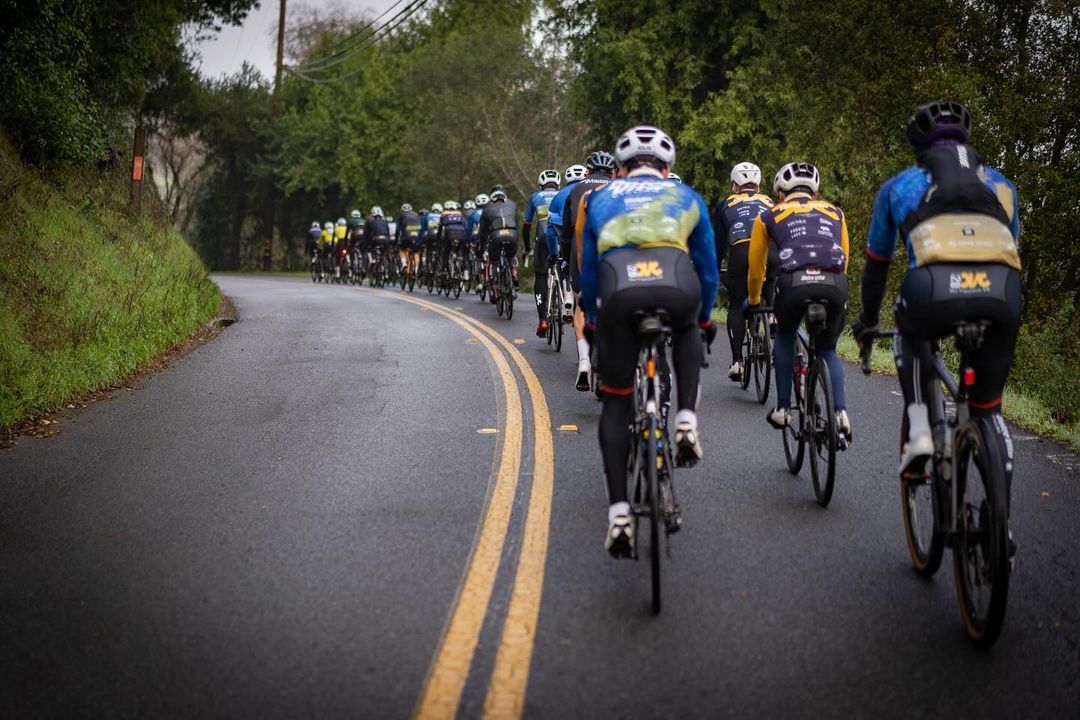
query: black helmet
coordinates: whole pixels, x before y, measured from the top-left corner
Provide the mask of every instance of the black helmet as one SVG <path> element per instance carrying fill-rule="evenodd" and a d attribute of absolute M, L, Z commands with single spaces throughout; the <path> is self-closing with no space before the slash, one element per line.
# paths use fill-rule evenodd
<path fill-rule="evenodd" d="M 585 163 L 588 169 L 596 171 L 601 171 L 610 173 L 614 171 L 614 157 L 609 153 L 605 151 L 594 151 L 588 157 Z"/>
<path fill-rule="evenodd" d="M 907 129 L 907 138 L 913 146 L 923 146 L 928 145 L 939 139 L 952 139 L 966 144 L 970 138 L 971 119 L 967 108 L 959 102 L 945 101 L 926 104 L 917 108 L 909 121 Z"/>

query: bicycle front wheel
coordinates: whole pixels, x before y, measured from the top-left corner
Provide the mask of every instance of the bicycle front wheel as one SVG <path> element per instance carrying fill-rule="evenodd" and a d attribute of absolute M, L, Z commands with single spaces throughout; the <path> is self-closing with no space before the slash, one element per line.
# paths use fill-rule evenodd
<path fill-rule="evenodd" d="M 834 487 L 837 440 L 836 422 L 830 378 L 827 367 L 820 358 L 815 358 L 808 381 L 807 400 L 807 415 L 805 426 L 808 433 L 807 443 L 810 454 L 810 461 L 812 480 L 817 502 L 823 507 L 827 507 L 831 499 Z"/>
<path fill-rule="evenodd" d="M 1010 553 L 1008 533 L 1008 507 L 1003 455 L 989 419 L 968 421 L 957 430 L 955 440 L 954 482 L 959 500 L 957 524 L 959 529 L 957 540 L 953 550 L 955 581 L 965 629 L 969 638 L 979 647 L 988 648 L 999 638 L 1006 611 L 1010 569 Z"/>
<path fill-rule="evenodd" d="M 743 367 L 740 383 L 741 389 L 746 390 L 749 386 L 752 372 L 756 377 L 756 358 L 754 352 L 753 335 L 754 321 L 744 322 L 744 336 L 742 345 Z"/>

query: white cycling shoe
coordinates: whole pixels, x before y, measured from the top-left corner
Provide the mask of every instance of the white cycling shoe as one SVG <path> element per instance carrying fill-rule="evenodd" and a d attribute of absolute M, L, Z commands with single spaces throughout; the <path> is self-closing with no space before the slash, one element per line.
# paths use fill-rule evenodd
<path fill-rule="evenodd" d="M 634 529 L 633 520 L 629 514 L 629 510 L 620 510 L 614 513 L 610 513 L 609 525 L 605 540 L 605 548 L 614 558 L 629 558 L 633 556 L 634 540 Z"/>
<path fill-rule="evenodd" d="M 703 457 L 703 448 L 701 444 L 697 424 L 697 418 L 694 412 L 687 410 L 679 410 L 675 416 L 675 425 L 674 440 L 676 447 L 675 463 L 677 467 L 694 467 Z"/>
<path fill-rule="evenodd" d="M 846 410 L 841 410 L 836 412 L 837 429 L 839 438 L 840 449 L 845 449 L 851 445 L 852 439 L 852 433 L 850 421 Z"/>
<path fill-rule="evenodd" d="M 933 438 L 929 426 L 927 405 L 919 403 L 914 403 L 907 408 L 908 422 L 908 440 L 904 445 L 900 459 L 899 472 L 903 475 L 924 475 L 926 464 L 932 456 L 934 451 Z"/>
<path fill-rule="evenodd" d="M 738 362 L 733 362 L 729 368 L 728 373 L 729 379 L 735 382 L 741 382 L 744 369 L 742 363 Z"/>
<path fill-rule="evenodd" d="M 790 424 L 790 409 L 777 407 L 768 413 L 766 418 L 768 423 L 775 429 L 782 429 L 786 427 Z"/>

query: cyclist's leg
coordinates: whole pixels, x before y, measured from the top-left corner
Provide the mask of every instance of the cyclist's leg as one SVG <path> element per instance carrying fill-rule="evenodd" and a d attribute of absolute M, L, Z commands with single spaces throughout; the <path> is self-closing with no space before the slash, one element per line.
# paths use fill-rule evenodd
<path fill-rule="evenodd" d="M 725 277 L 725 286 L 728 290 L 729 304 L 727 322 L 727 329 L 733 362 L 742 363 L 744 359 L 742 355 L 745 332 L 745 319 L 741 305 L 747 296 L 747 277 L 749 242 L 744 242 L 730 247 L 727 273 Z M 762 299 L 767 304 L 768 300 Z"/>
<path fill-rule="evenodd" d="M 839 285 L 822 286 L 819 290 L 820 298 L 828 301 L 827 310 L 827 323 L 824 331 L 817 336 L 816 345 L 818 354 L 827 365 L 832 385 L 835 411 L 840 412 L 846 410 L 845 368 L 836 351 L 836 344 L 843 329 L 846 316 L 847 281 L 843 275 L 838 275 L 836 279 Z"/>
<path fill-rule="evenodd" d="M 697 326 L 697 313 L 700 306 L 700 286 L 688 255 L 681 254 L 675 262 L 673 269 L 678 287 L 660 288 L 655 291 L 657 305 L 667 310 L 672 331 L 672 363 L 677 386 L 677 401 L 678 411 L 696 411 L 702 352 L 701 334 Z"/>
<path fill-rule="evenodd" d="M 548 249 L 543 237 L 538 237 L 534 249 L 534 291 L 539 321 L 546 320 L 548 301 L 548 283 L 547 279 L 548 269 Z"/>
<path fill-rule="evenodd" d="M 789 409 L 791 405 L 794 364 L 796 349 L 796 336 L 802 313 L 802 297 L 792 289 L 791 274 L 781 272 L 778 278 L 778 290 L 773 302 L 774 312 L 777 318 L 777 330 L 773 348 L 773 362 L 775 373 L 777 396 L 777 409 Z"/>
<path fill-rule="evenodd" d="M 606 295 L 603 278 L 600 292 L 602 300 L 597 332 L 602 335 L 601 374 L 603 378 L 603 404 L 599 426 L 599 437 L 605 475 L 608 486 L 609 503 L 613 504 L 627 502 L 627 462 L 630 450 L 628 426 L 633 408 L 634 375 L 637 362 L 638 350 L 636 327 L 631 319 L 634 306 L 618 294 Z"/>

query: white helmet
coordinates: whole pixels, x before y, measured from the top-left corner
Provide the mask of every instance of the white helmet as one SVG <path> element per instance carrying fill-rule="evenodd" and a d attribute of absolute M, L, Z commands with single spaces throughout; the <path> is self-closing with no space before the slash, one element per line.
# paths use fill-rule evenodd
<path fill-rule="evenodd" d="M 334 229 L 334 224 L 331 222 L 327 221 L 324 225 L 324 230 L 331 231 Z"/>
<path fill-rule="evenodd" d="M 413 208 L 412 208 L 411 204 L 407 203 L 404 203 L 401 207 L 401 212 L 411 212 Z"/>
<path fill-rule="evenodd" d="M 338 221 L 337 219 L 337 224 L 340 225 L 346 224 L 346 221 L 344 217 L 339 217 Z"/>
<path fill-rule="evenodd" d="M 311 226 L 311 229 L 318 229 L 320 228 L 320 224 L 318 221 L 314 221 Z"/>
<path fill-rule="evenodd" d="M 587 168 L 584 165 L 576 164 L 566 168 L 564 175 L 567 183 L 583 179 L 587 176 L 588 172 Z"/>
<path fill-rule="evenodd" d="M 358 209 L 354 209 L 350 214 L 351 218 L 357 219 L 361 218 L 361 214 L 359 210 Z"/>
<path fill-rule="evenodd" d="M 789 192 L 793 189 L 801 186 L 809 188 L 812 193 L 817 194 L 820 184 L 820 175 L 818 169 L 811 163 L 797 162 L 787 164 L 781 167 L 775 177 L 773 186 L 774 192 Z"/>
<path fill-rule="evenodd" d="M 476 203 L 471 200 L 466 200 L 464 203 L 464 210 L 471 211 L 476 209 Z"/>
<path fill-rule="evenodd" d="M 433 203 L 431 207 L 431 212 L 441 213 L 443 210 L 443 206 L 439 203 Z"/>
<path fill-rule="evenodd" d="M 682 178 L 677 174 L 669 171 L 668 179 L 673 180 L 678 183 L 683 183 Z"/>
<path fill-rule="evenodd" d="M 615 149 L 615 158 L 621 166 L 635 157 L 653 157 L 670 168 L 674 167 L 676 155 L 675 143 L 668 135 L 658 128 L 644 125 L 634 127 L 626 131 L 617 141 Z"/>
<path fill-rule="evenodd" d="M 371 211 L 371 215 L 375 217 L 383 217 L 383 209 L 379 206 L 373 206 Z"/>
<path fill-rule="evenodd" d="M 761 180 L 761 171 L 758 166 L 750 162 L 740 162 L 733 167 L 730 176 L 731 180 L 738 188 L 749 184 L 760 186 Z"/>
<path fill-rule="evenodd" d="M 475 200 L 477 207 L 482 207 L 489 203 L 490 199 L 488 195 L 481 193 L 476 196 Z"/>
<path fill-rule="evenodd" d="M 560 175 L 558 171 L 554 169 L 548 169 L 541 172 L 538 177 L 537 184 L 541 187 L 549 184 L 553 184 L 557 186 L 560 184 Z"/>
<path fill-rule="evenodd" d="M 460 205 L 457 201 L 451 200 L 447 200 L 444 206 L 446 210 L 460 210 Z"/>
<path fill-rule="evenodd" d="M 491 201 L 502 200 L 506 200 L 507 198 L 506 192 L 502 188 L 498 188 L 491 193 Z"/>

